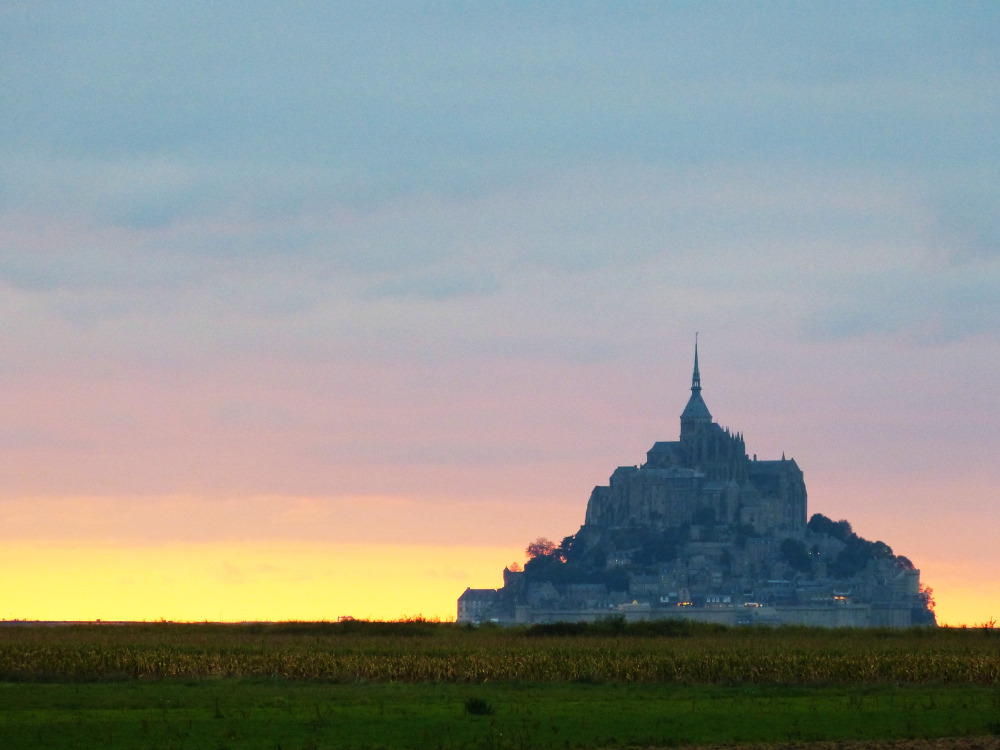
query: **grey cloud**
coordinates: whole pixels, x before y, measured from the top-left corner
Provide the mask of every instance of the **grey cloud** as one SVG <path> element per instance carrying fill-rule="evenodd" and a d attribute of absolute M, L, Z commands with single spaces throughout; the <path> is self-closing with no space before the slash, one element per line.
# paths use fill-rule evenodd
<path fill-rule="evenodd" d="M 442 273 L 429 272 L 402 278 L 393 278 L 373 284 L 368 290 L 368 296 L 375 298 L 394 297 L 410 297 L 429 300 L 443 300 L 472 295 L 490 295 L 499 292 L 501 288 L 499 281 L 491 274 L 482 272 L 468 273 L 451 271 Z"/>
<path fill-rule="evenodd" d="M 981 137 L 996 120 L 996 58 L 996 14 L 984 7 L 933 9 L 854 8 L 850 13 L 821 4 L 792 15 L 781 3 L 719 12 L 664 6 L 611 5 L 566 13 L 518 3 L 474 11 L 469 6 L 432 8 L 403 4 L 302 3 L 293 9 L 260 3 L 220 3 L 165 15 L 156 3 L 67 2 L 7 12 L 4 43 L 10 51 L 0 82 L 0 135 L 10 151 L 110 158 L 181 152 L 205 161 L 314 165 L 351 175 L 342 197 L 404 194 L 456 185 L 468 188 L 494 169 L 509 177 L 535 161 L 574 165 L 583 153 L 672 165 L 755 157 L 793 162 L 804 158 L 856 163 L 909 162 L 915 148 L 932 157 L 996 162 L 996 146 Z M 158 209 L 138 205 L 122 220 L 156 223 L 168 219 Z"/>
<path fill-rule="evenodd" d="M 955 342 L 976 335 L 1000 336 L 1000 263 L 995 261 L 958 268 L 910 269 L 878 276 L 863 277 L 841 290 L 836 301 L 828 301 L 806 319 L 804 324 L 807 335 L 818 340 L 875 336 L 902 335 L 919 343 Z"/>
<path fill-rule="evenodd" d="M 303 420 L 292 410 L 285 406 L 277 405 L 264 405 L 260 403 L 251 401 L 227 401 L 216 406 L 213 411 L 213 419 L 218 425 L 228 428 L 255 430 L 279 427 L 297 428 L 301 427 Z"/>
<path fill-rule="evenodd" d="M 543 269 L 573 274 L 608 268 L 638 267 L 661 258 L 678 258 L 726 243 L 811 241 L 823 237 L 844 241 L 866 241 L 896 233 L 907 221 L 905 187 L 876 178 L 849 178 L 831 172 L 821 179 L 752 171 L 661 171 L 618 167 L 600 172 L 595 167 L 470 197 L 431 194 L 359 208 L 329 202 L 297 211 L 261 212 L 246 208 L 237 193 L 233 206 L 165 226 L 123 227 L 82 222 L 51 226 L 53 217 L 41 214 L 26 220 L 10 213 L 0 267 L 7 280 L 26 288 L 81 288 L 198 285 L 229 277 L 265 274 L 322 283 L 356 277 L 366 296 L 409 294 L 432 297 L 497 291 L 505 276 Z M 885 202 L 886 191 L 896 191 L 901 196 Z"/>
<path fill-rule="evenodd" d="M 989 191 L 961 191 L 938 201 L 936 214 L 939 245 L 957 262 L 1000 257 L 1000 191 L 995 186 Z"/>
<path fill-rule="evenodd" d="M 71 436 L 59 431 L 53 430 L 49 431 L 36 428 L 26 428 L 28 429 L 0 430 L 0 449 L 7 451 L 30 451 L 37 450 L 78 452 L 87 451 L 94 447 L 94 443 L 88 440 Z"/>
<path fill-rule="evenodd" d="M 816 336 L 845 335 L 870 325 L 870 316 L 854 308 L 849 295 L 831 300 L 827 288 L 845 278 L 857 278 L 874 263 L 902 274 L 901 299 L 907 284 L 934 284 L 912 272 L 924 260 L 918 224 L 921 195 L 904 179 L 831 171 L 806 175 L 770 169 L 664 171 L 620 166 L 614 169 L 587 169 L 474 196 L 454 197 L 430 194 L 360 208 L 330 203 L 295 212 L 256 213 L 236 208 L 199 219 L 140 229 L 73 224 L 49 226 L 45 217 L 7 216 L 0 258 L 0 278 L 77 327 L 143 348 L 144 341 L 194 338 L 208 346 L 329 346 L 331 341 L 364 340 L 366 349 L 400 346 L 404 338 L 432 336 L 459 352 L 546 352 L 575 359 L 602 358 L 626 345 L 615 329 L 648 324 L 649 318 L 709 309 L 714 299 L 745 316 L 759 315 L 781 294 L 803 315 L 825 301 L 829 309 L 806 325 Z M 463 310 L 461 334 L 452 319 L 435 317 L 428 303 L 452 300 Z M 515 337 L 501 329 L 501 323 L 521 331 Z M 586 336 L 575 335 L 579 325 L 590 329 Z"/>

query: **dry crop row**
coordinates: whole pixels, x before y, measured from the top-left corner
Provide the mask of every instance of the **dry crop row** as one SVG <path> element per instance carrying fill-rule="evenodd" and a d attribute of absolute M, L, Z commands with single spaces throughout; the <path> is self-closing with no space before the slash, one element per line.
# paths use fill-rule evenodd
<path fill-rule="evenodd" d="M 994 685 L 1000 683 L 1000 652 L 994 649 L 961 653 L 931 649 L 805 650 L 782 648 L 706 650 L 663 646 L 653 643 L 643 645 L 590 647 L 554 645 L 538 647 L 471 649 L 337 649 L 311 650 L 189 649 L 166 647 L 116 647 L 85 645 L 0 645 L 0 674 L 12 679 L 42 676 L 77 678 L 126 677 L 138 678 L 271 677 L 299 680 L 406 682 L 479 682 L 487 680 L 650 682 L 785 684 L 894 682 L 915 684 L 932 682 Z"/>

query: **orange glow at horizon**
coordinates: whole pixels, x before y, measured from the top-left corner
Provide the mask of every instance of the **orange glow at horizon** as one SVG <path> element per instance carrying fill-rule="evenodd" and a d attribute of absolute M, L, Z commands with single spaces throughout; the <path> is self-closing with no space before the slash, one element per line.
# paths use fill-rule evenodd
<path fill-rule="evenodd" d="M 928 560 L 921 567 L 921 580 L 933 589 L 933 596 L 936 601 L 936 612 L 938 624 L 956 627 L 981 625 L 1000 620 L 1000 578 L 995 570 L 985 569 L 972 565 L 933 560 Z"/>
<path fill-rule="evenodd" d="M 0 617 L 7 619 L 70 621 L 106 620 L 243 621 L 332 620 L 344 615 L 368 619 L 394 619 L 418 615 L 447 621 L 455 618 L 456 600 L 465 588 L 501 587 L 503 566 L 523 558 L 523 550 L 515 548 L 277 542 L 215 542 L 125 546 L 78 543 L 17 541 L 1 544 L 5 573 L 0 583 Z M 955 626 L 983 624 L 1000 616 L 1000 585 L 988 571 L 929 560 L 922 570 L 923 579 L 934 588 L 939 624 Z"/>
<path fill-rule="evenodd" d="M 467 588 L 501 587 L 503 565 L 523 557 L 523 550 L 486 547 L 435 547 L 412 545 L 321 544 L 282 542 L 171 544 L 140 546 L 17 542 L 0 545 L 4 558 L 4 575 L 0 581 L 0 615 L 5 619 L 68 621 L 134 621 L 166 619 L 176 621 L 246 621 L 335 620 L 342 615 L 368 619 L 394 619 L 418 615 L 445 620 L 455 619 L 457 597 Z"/>

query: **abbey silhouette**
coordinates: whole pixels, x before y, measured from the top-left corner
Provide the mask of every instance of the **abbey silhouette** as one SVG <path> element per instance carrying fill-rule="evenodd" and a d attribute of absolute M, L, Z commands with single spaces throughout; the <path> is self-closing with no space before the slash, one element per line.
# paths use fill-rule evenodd
<path fill-rule="evenodd" d="M 642 526 L 661 530 L 708 519 L 715 523 L 750 525 L 758 532 L 793 531 L 805 527 L 807 520 L 807 497 L 803 474 L 794 460 L 758 461 L 747 456 L 743 435 L 722 428 L 715 422 L 702 396 L 696 343 L 691 395 L 680 417 L 680 440 L 655 443 L 646 455 L 646 462 L 640 466 L 619 466 L 611 476 L 609 485 L 595 487 L 587 507 L 586 525 L 607 527 Z"/>
<path fill-rule="evenodd" d="M 467 589 L 458 600 L 459 622 L 521 623 L 595 620 L 611 616 L 639 619 L 688 618 L 734 625 L 744 623 L 903 627 L 935 623 L 929 593 L 920 587 L 919 572 L 907 558 L 895 555 L 889 545 L 860 538 L 846 521 L 835 522 L 818 513 L 807 522 L 807 495 L 803 473 L 793 459 L 760 460 L 747 454 L 743 435 L 717 425 L 703 399 L 696 341 L 691 394 L 680 417 L 680 439 L 655 443 L 641 465 L 618 466 L 607 485 L 596 486 L 590 496 L 583 527 L 557 545 L 535 544 L 523 571 L 505 568 L 502 589 Z"/>

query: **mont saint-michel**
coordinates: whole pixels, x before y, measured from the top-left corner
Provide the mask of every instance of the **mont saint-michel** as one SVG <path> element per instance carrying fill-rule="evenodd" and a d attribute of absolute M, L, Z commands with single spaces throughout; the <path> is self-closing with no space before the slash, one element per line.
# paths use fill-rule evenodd
<path fill-rule="evenodd" d="M 696 344 L 690 397 L 680 416 L 680 439 L 654 443 L 641 465 L 618 466 L 607 484 L 593 488 L 582 527 L 557 545 L 542 539 L 528 547 L 529 559 L 523 570 L 504 568 L 502 589 L 467 589 L 458 600 L 458 622 L 520 623 L 592 621 L 610 616 L 623 616 L 628 620 L 686 618 L 729 624 L 798 624 L 840 627 L 935 625 L 930 592 L 921 588 L 919 569 L 881 541 L 870 542 L 855 534 L 847 521 L 836 522 L 819 513 L 809 518 L 804 473 L 792 457 L 763 460 L 747 453 L 743 433 L 728 430 L 715 422 L 703 397 Z"/>

